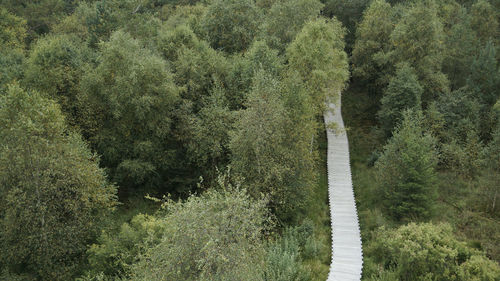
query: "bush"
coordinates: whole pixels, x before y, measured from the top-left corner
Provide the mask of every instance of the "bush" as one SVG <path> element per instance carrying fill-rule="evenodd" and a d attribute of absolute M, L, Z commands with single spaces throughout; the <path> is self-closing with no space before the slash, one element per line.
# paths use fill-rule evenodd
<path fill-rule="evenodd" d="M 116 233 L 107 232 L 103 232 L 97 241 L 98 243 L 92 245 L 88 251 L 89 255 L 89 261 L 93 272 L 97 273 L 101 272 L 107 276 L 125 276 L 128 272 L 131 265 L 135 262 L 140 251 L 145 245 L 155 245 L 159 243 L 166 226 L 166 221 L 148 215 L 140 214 L 132 218 L 131 223 L 124 223 Z"/>
<path fill-rule="evenodd" d="M 210 190 L 200 196 L 192 196 L 185 202 L 169 202 L 164 205 L 166 215 L 161 219 L 165 221 L 165 229 L 160 243 L 146 249 L 145 253 L 140 255 L 139 260 L 132 268 L 131 280 L 142 280 L 146 281 L 167 280 L 261 280 L 260 275 L 264 258 L 264 251 L 262 235 L 265 231 L 268 218 L 266 204 L 266 200 L 253 200 L 247 195 L 246 191 L 231 187 L 225 187 L 222 191 Z"/>
<path fill-rule="evenodd" d="M 308 272 L 302 267 L 301 263 L 300 242 L 301 238 L 297 228 L 287 228 L 284 232 L 282 237 L 278 239 L 269 245 L 267 250 L 266 265 L 264 272 L 264 280 L 275 281 L 295 281 L 310 280 Z"/>
<path fill-rule="evenodd" d="M 500 267 L 494 262 L 488 259 L 479 251 L 469 247 L 463 242 L 457 240 L 453 234 L 453 228 L 447 224 L 438 224 L 425 223 L 419 224 L 412 223 L 395 229 L 387 229 L 383 227 L 375 232 L 371 243 L 365 247 L 366 255 L 373 258 L 374 263 L 365 268 L 365 276 L 369 276 L 371 280 L 399 280 L 403 281 L 434 280 L 488 280 L 495 281 L 500 275 Z M 384 276 L 392 276 L 387 279 L 380 279 Z"/>

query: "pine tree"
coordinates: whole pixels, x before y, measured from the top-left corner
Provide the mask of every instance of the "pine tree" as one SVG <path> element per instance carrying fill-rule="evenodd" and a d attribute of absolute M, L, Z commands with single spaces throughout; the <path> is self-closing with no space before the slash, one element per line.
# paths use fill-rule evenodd
<path fill-rule="evenodd" d="M 376 163 L 376 168 L 378 172 L 378 182 L 384 195 L 384 203 L 387 213 L 393 218 L 398 221 L 405 221 L 413 219 L 426 219 L 430 218 L 433 212 L 433 207 L 436 196 L 436 175 L 437 155 L 435 149 L 435 140 L 431 135 L 423 133 L 422 122 L 422 112 L 409 110 L 403 114 L 403 121 L 387 144 L 385 145 L 383 153 Z"/>

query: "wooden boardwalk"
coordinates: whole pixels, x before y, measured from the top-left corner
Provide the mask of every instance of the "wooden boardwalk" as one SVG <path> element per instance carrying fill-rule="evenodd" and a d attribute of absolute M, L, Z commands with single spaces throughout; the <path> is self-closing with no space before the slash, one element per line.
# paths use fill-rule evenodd
<path fill-rule="evenodd" d="M 325 123 L 336 123 L 340 132 L 337 134 L 331 130 L 327 130 L 328 148 L 327 162 L 328 168 L 329 201 L 331 217 L 332 239 L 332 260 L 329 275 L 327 281 L 359 281 L 361 277 L 363 259 L 360 232 L 356 207 L 352 185 L 348 142 L 341 114 L 340 100 L 337 105 L 330 104 L 332 110 L 324 115 Z"/>

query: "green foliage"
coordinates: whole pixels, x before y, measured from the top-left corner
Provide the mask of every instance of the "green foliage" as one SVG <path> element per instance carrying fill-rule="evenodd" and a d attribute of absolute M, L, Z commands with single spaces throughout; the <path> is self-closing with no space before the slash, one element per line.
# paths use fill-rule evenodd
<path fill-rule="evenodd" d="M 0 46 L 3 50 L 4 48 L 13 49 L 24 49 L 24 40 L 26 36 L 27 29 L 26 22 L 23 18 L 19 17 L 8 12 L 5 8 L 0 6 Z"/>
<path fill-rule="evenodd" d="M 268 246 L 266 260 L 266 266 L 264 270 L 264 280 L 275 281 L 301 281 L 310 280 L 309 273 L 301 266 L 301 255 L 300 251 L 301 249 L 299 233 L 297 232 L 297 228 L 287 228 L 284 232 L 282 237 L 272 243 Z"/>
<path fill-rule="evenodd" d="M 481 43 L 485 44 L 489 40 L 494 40 L 498 42 L 499 28 L 498 15 L 499 11 L 492 6 L 488 1 L 484 0 L 479 0 L 473 4 L 470 10 L 471 18 L 471 25 Z"/>
<path fill-rule="evenodd" d="M 227 92 L 226 96 L 230 104 L 230 109 L 239 109 L 243 108 L 249 91 L 251 90 L 252 81 L 256 73 L 263 70 L 276 79 L 280 78 L 283 70 L 285 67 L 283 58 L 278 55 L 278 51 L 269 47 L 265 41 L 259 40 L 255 40 L 243 56 L 234 56 L 230 62 L 231 67 L 225 81 Z"/>
<path fill-rule="evenodd" d="M 215 0 L 210 4 L 201 24 L 204 33 L 210 44 L 214 49 L 232 53 L 246 50 L 253 40 L 258 31 L 260 16 L 260 12 L 253 0 Z"/>
<path fill-rule="evenodd" d="M 490 166 L 493 170 L 498 171 L 500 171 L 500 126 L 496 126 L 498 127 L 493 131 L 492 137 L 494 137 L 492 139 L 485 148 L 485 153 L 487 163 L 486 163 L 489 168 Z"/>
<path fill-rule="evenodd" d="M 24 68 L 25 58 L 23 53 L 21 50 L 9 49 L 3 49 L 3 47 L 0 51 L 0 96 L 7 90 L 7 85 L 17 80 L 21 80 L 24 74 Z"/>
<path fill-rule="evenodd" d="M 390 135 L 394 128 L 402 122 L 402 115 L 405 110 L 412 109 L 417 110 L 421 109 L 421 96 L 423 92 L 423 88 L 419 84 L 418 79 L 413 68 L 408 63 L 401 63 L 397 68 L 395 77 L 391 79 L 387 88 L 381 100 L 381 107 L 378 113 L 381 124 L 387 135 Z"/>
<path fill-rule="evenodd" d="M 286 47 L 295 37 L 301 30 L 305 23 L 318 17 L 323 6 L 318 0 L 287 0 L 283 1 L 276 1 L 269 10 L 266 15 L 263 27 L 264 32 L 270 37 L 266 40 L 269 42 L 270 46 L 278 50 L 282 53 L 285 51 Z"/>
<path fill-rule="evenodd" d="M 214 86 L 223 81 L 225 76 L 228 71 L 229 67 L 227 60 L 221 53 L 214 50 L 204 41 L 199 41 L 194 37 L 191 42 L 177 49 L 177 60 L 173 61 L 173 68 L 175 81 L 181 88 L 181 97 L 193 103 L 193 111 L 196 112 L 200 110 L 203 98 L 209 95 Z"/>
<path fill-rule="evenodd" d="M 178 100 L 178 89 L 165 61 L 140 46 L 139 42 L 126 33 L 116 32 L 111 37 L 110 42 L 105 42 L 100 45 L 101 53 L 98 59 L 99 65 L 93 70 L 89 70 L 82 79 L 81 92 L 86 94 L 82 98 L 84 103 L 88 105 L 89 118 L 91 122 L 86 131 L 93 145 L 102 156 L 104 166 L 110 168 L 112 178 L 125 188 L 136 188 L 140 186 L 144 188 L 165 188 L 168 181 L 168 176 L 167 172 L 174 162 L 172 155 L 172 139 L 170 135 L 173 111 Z"/>
<path fill-rule="evenodd" d="M 7 8 L 9 11 L 26 20 L 29 28 L 27 29 L 30 40 L 37 38 L 41 34 L 48 33 L 52 25 L 70 9 L 73 1 L 55 0 L 29 0 L 25 1 L 9 0 L 0 0 L 0 5 Z"/>
<path fill-rule="evenodd" d="M 246 71 L 252 73 L 252 76 L 261 69 L 272 75 L 277 78 L 279 78 L 284 66 L 283 58 L 278 55 L 278 51 L 268 46 L 264 41 L 255 40 L 247 51 L 244 56 L 249 62 L 251 68 Z"/>
<path fill-rule="evenodd" d="M 84 34 L 88 37 L 89 46 L 96 47 L 99 41 L 108 39 L 114 29 L 118 27 L 116 15 L 113 15 L 111 1 L 96 1 L 92 3 L 81 2 L 71 17 L 75 17 L 78 22 L 74 28 L 79 33 L 83 33 L 79 30 L 84 29 Z"/>
<path fill-rule="evenodd" d="M 183 24 L 176 27 L 172 29 L 169 25 L 163 25 L 159 31 L 158 35 L 156 40 L 157 42 L 158 49 L 165 59 L 170 61 L 174 61 L 178 60 L 180 50 L 181 51 L 185 48 L 196 48 L 202 43 L 188 25 Z"/>
<path fill-rule="evenodd" d="M 472 130 L 466 133 L 466 137 L 463 141 L 454 139 L 449 143 L 443 143 L 441 147 L 441 154 L 440 156 L 441 166 L 454 172 L 464 178 L 473 179 L 479 174 L 481 167 L 481 160 L 482 162 L 481 154 L 483 147 L 476 131 Z"/>
<path fill-rule="evenodd" d="M 463 88 L 449 93 L 442 94 L 434 104 L 442 123 L 439 129 L 433 129 L 434 133 L 439 139 L 441 144 L 440 167 L 448 169 L 465 178 L 473 178 L 479 173 L 482 159 L 481 154 L 482 149 L 482 144 L 478 134 L 480 123 L 480 105 L 473 93 L 467 88 Z"/>
<path fill-rule="evenodd" d="M 466 9 L 452 1 L 441 4 L 440 11 L 445 15 L 441 15 L 445 36 L 443 58 L 443 71 L 447 76 L 450 81 L 450 86 L 453 91 L 464 86 L 470 72 L 470 66 L 477 50 L 478 45 L 476 37 L 471 25 L 469 16 Z"/>
<path fill-rule="evenodd" d="M 405 9 L 403 15 L 395 27 L 391 35 L 391 42 L 393 46 L 393 50 L 391 53 L 391 59 L 394 63 L 406 61 L 415 68 L 419 81 L 424 89 L 424 93 L 422 101 L 425 105 L 439 93 L 448 92 L 448 81 L 445 75 L 441 72 L 441 68 L 443 59 L 443 44 L 444 38 L 443 25 L 437 13 L 438 7 L 434 0 L 426 0 L 412 3 L 408 9 Z"/>
<path fill-rule="evenodd" d="M 377 172 L 377 180 L 380 187 L 385 196 L 383 201 L 387 212 L 391 217 L 399 221 L 405 221 L 413 219 L 428 219 L 433 213 L 433 207 L 435 203 L 436 191 L 436 176 L 437 154 L 435 149 L 436 141 L 430 134 L 423 132 L 422 123 L 422 112 L 409 110 L 404 113 L 402 122 L 384 148 L 383 153 L 377 161 L 375 165 Z"/>
<path fill-rule="evenodd" d="M 198 113 L 192 120 L 191 134 L 188 139 L 187 148 L 187 154 L 190 159 L 200 167 L 203 173 L 214 176 L 217 168 L 223 169 L 228 160 L 229 148 L 229 131 L 233 128 L 234 118 L 234 113 L 230 111 L 222 89 L 216 87 L 211 96 L 204 99 L 204 103 L 201 109 Z"/>
<path fill-rule="evenodd" d="M 395 21 L 395 13 L 390 5 L 382 0 L 377 0 L 372 2 L 363 14 L 363 18 L 356 30 L 356 39 L 352 53 L 353 72 L 353 76 L 370 85 L 374 85 L 375 89 L 370 91 L 379 91 L 387 85 L 391 67 L 388 56 L 391 47 L 390 40 L 390 35 L 394 29 Z"/>
<path fill-rule="evenodd" d="M 162 219 L 166 222 L 163 237 L 158 245 L 148 248 L 137 263 L 133 266 L 131 280 L 261 280 L 264 250 L 262 239 L 262 235 L 266 228 L 267 220 L 266 201 L 261 199 L 257 200 L 251 199 L 244 190 L 220 182 L 220 191 L 210 190 L 198 197 L 192 196 L 185 202 L 169 202 L 164 205 L 166 215 Z"/>
<path fill-rule="evenodd" d="M 96 234 L 101 217 L 114 206 L 116 188 L 107 181 L 105 174 L 98 164 L 98 156 L 91 153 L 79 135 L 69 132 L 66 127 L 64 118 L 57 104 L 43 97 L 36 92 L 28 93 L 16 86 L 12 86 L 0 100 L 0 196 L 0 242 L 3 250 L 1 254 L 1 263 L 14 272 L 27 272 L 39 279 L 50 280 L 67 280 L 72 277 L 82 264 L 86 246 Z"/>
<path fill-rule="evenodd" d="M 494 262 L 488 259 L 480 252 L 467 246 L 464 242 L 458 241 L 453 235 L 453 228 L 447 224 L 436 225 L 429 223 L 418 224 L 412 223 L 395 229 L 389 229 L 381 228 L 375 232 L 372 241 L 364 250 L 373 259 L 368 261 L 377 263 L 379 269 L 371 268 L 370 272 L 364 271 L 365 276 L 369 276 L 368 280 L 399 280 L 403 281 L 410 280 L 455 280 L 459 281 L 472 280 L 481 280 L 496 281 L 500 273 L 500 267 Z M 378 279 L 384 276 L 392 276 L 392 279 Z"/>
<path fill-rule="evenodd" d="M 476 95 L 479 101 L 484 105 L 487 110 L 500 98 L 500 70 L 497 65 L 496 54 L 496 47 L 492 41 L 488 41 L 484 47 L 473 61 L 470 67 L 470 75 L 467 80 L 467 84 Z"/>
<path fill-rule="evenodd" d="M 498 203 L 500 199 L 500 178 L 499 174 L 500 168 L 500 126 L 497 126 L 493 132 L 491 141 L 485 147 L 480 159 L 484 159 L 483 166 L 483 172 L 478 181 L 475 187 L 472 203 L 475 203 L 471 206 L 479 206 L 480 210 L 490 214 L 490 215 L 498 217 L 499 213 L 499 205 Z"/>
<path fill-rule="evenodd" d="M 81 123 L 78 103 L 79 85 L 82 76 L 88 64 L 93 58 L 93 53 L 77 38 L 65 35 L 57 35 L 59 36 L 48 35 L 36 41 L 31 50 L 26 63 L 25 74 L 25 83 L 28 87 L 47 94 L 51 98 L 59 102 L 63 111 L 67 116 L 69 124 L 73 126 L 77 126 Z"/>
<path fill-rule="evenodd" d="M 324 110 L 326 101 L 335 100 L 342 89 L 344 88 L 349 77 L 347 55 L 344 51 L 344 43 L 343 39 L 345 31 L 340 22 L 335 19 L 330 20 L 320 19 L 308 22 L 287 49 L 286 53 L 291 71 L 295 71 L 300 75 L 311 95 L 312 105 L 316 110 L 316 114 L 320 115 Z"/>
<path fill-rule="evenodd" d="M 260 71 L 255 78 L 254 83 L 246 104 L 247 108 L 240 113 L 235 124 L 235 130 L 231 135 L 230 147 L 232 154 L 231 164 L 236 174 L 245 178 L 244 184 L 248 187 L 250 193 L 255 197 L 259 197 L 261 193 L 269 195 L 273 207 L 279 218 L 285 219 L 294 213 L 282 212 L 289 207 L 300 208 L 300 202 L 307 186 L 288 186 L 288 179 L 301 171 L 301 156 L 300 151 L 294 151 L 292 145 L 289 141 L 288 129 L 290 125 L 287 112 L 280 95 L 281 85 L 271 77 Z"/>
<path fill-rule="evenodd" d="M 116 234 L 111 231 L 103 232 L 97 240 L 97 244 L 93 244 L 88 250 L 90 266 L 97 276 L 101 272 L 107 276 L 114 277 L 118 276 L 125 277 L 129 272 L 130 268 L 137 260 L 138 256 L 144 248 L 154 246 L 160 243 L 162 237 L 166 227 L 167 221 L 148 215 L 140 214 L 133 217 L 130 223 L 123 223 Z"/>
<path fill-rule="evenodd" d="M 322 13 L 329 17 L 336 17 L 340 21 L 341 21 L 348 31 L 346 35 L 346 44 L 349 49 L 352 49 L 355 40 L 356 30 L 356 25 L 360 22 L 364 12 L 369 5 L 371 1 L 365 0 L 353 0 L 349 1 L 341 0 L 324 0 L 321 2 L 326 3 Z"/>
<path fill-rule="evenodd" d="M 472 131 L 477 131 L 480 119 L 480 105 L 472 92 L 467 88 L 461 88 L 461 89 L 448 93 L 442 94 L 435 103 L 436 107 L 440 114 L 444 122 L 444 128 L 439 132 L 437 134 L 443 142 L 449 142 L 452 140 L 456 140 L 459 142 L 464 142 L 467 138 L 468 133 Z"/>
<path fill-rule="evenodd" d="M 26 34 L 27 30 L 26 21 L 22 18 L 16 16 L 10 13 L 4 8 L 0 6 L 0 91 L 4 92 L 7 88 L 7 84 L 22 78 L 24 70 L 24 51 Z"/>

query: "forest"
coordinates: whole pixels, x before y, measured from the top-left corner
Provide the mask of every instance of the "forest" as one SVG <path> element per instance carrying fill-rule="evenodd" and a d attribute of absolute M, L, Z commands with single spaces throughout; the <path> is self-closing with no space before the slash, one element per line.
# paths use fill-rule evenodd
<path fill-rule="evenodd" d="M 354 188 L 361 227 L 364 257 L 363 280 L 417 280 L 500 281 L 500 1 L 492 0 L 25 0 L 0 0 L 0 253 L 0 280 L 17 281 L 50 280 L 100 281 L 137 280 L 302 281 L 327 279 L 331 258 L 331 236 L 326 168 L 326 129 L 336 127 L 323 121 L 327 103 L 342 101 L 343 118 L 347 126 Z"/>

